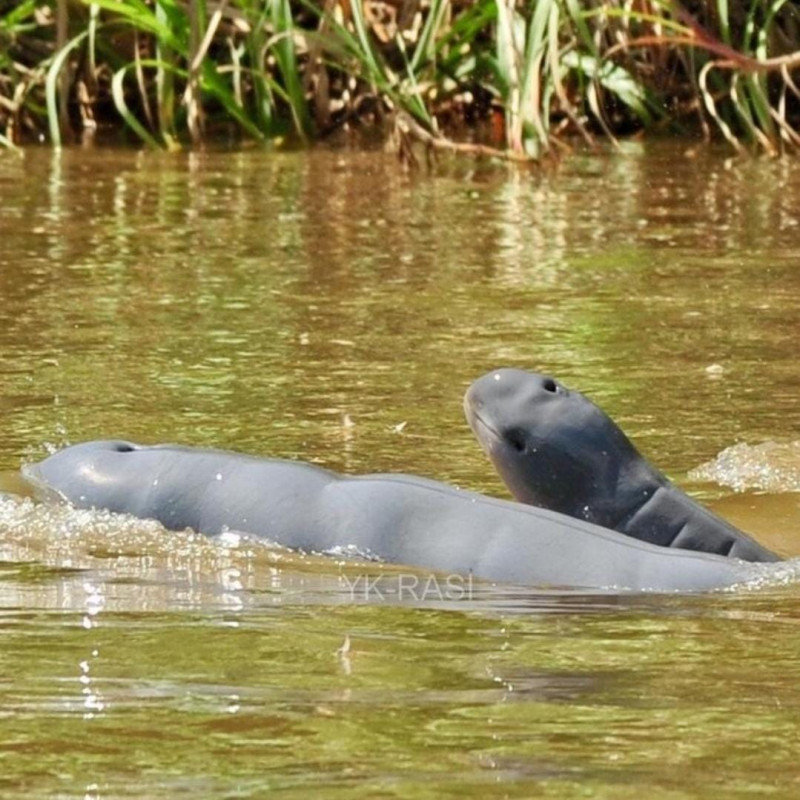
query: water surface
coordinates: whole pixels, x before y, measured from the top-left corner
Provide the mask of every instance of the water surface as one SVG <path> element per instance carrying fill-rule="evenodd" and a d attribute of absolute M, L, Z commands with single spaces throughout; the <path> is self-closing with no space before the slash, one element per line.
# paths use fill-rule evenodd
<path fill-rule="evenodd" d="M 60 445 L 101 436 L 207 445 L 313 461 L 343 472 L 404 471 L 506 496 L 461 416 L 461 395 L 472 378 L 497 365 L 545 370 L 596 399 L 668 474 L 787 556 L 800 555 L 800 500 L 771 483 L 770 495 L 687 481 L 686 472 L 734 444 L 800 440 L 798 219 L 800 167 L 790 161 L 731 161 L 721 154 L 660 143 L 627 145 L 622 153 L 572 158 L 542 173 L 469 162 L 442 162 L 432 174 L 405 175 L 389 154 L 348 152 L 155 154 L 107 150 L 0 154 L 0 405 L 3 413 L 0 470 L 10 471 Z M 339 558 L 303 556 L 233 536 L 217 541 L 135 520 L 46 506 L 11 497 L 0 500 L 0 793 L 5 797 L 261 797 L 271 790 L 287 797 L 795 797 L 799 787 L 800 590 L 796 583 L 704 596 L 639 597 L 479 586 L 463 597 L 398 597 L 396 569 Z M 364 597 L 351 588 L 361 575 L 376 577 L 386 593 Z"/>

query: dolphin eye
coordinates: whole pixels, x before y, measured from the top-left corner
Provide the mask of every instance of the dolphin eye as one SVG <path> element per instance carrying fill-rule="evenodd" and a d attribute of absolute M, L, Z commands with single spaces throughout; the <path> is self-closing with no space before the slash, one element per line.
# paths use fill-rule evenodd
<path fill-rule="evenodd" d="M 517 429 L 513 429 L 506 433 L 506 439 L 509 445 L 517 452 L 522 453 L 526 451 L 526 443 L 524 433 Z"/>
<path fill-rule="evenodd" d="M 558 389 L 557 383 L 551 378 L 546 378 L 543 382 L 542 386 L 545 391 L 552 393 L 557 393 Z"/>
<path fill-rule="evenodd" d="M 136 448 L 128 443 L 123 442 L 119 442 L 113 446 L 114 452 L 122 453 L 126 453 L 133 452 Z"/>

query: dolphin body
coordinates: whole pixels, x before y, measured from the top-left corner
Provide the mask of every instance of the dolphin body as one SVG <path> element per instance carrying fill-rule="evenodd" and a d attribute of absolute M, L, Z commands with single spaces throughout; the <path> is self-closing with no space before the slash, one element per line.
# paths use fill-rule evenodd
<path fill-rule="evenodd" d="M 157 520 L 170 530 L 189 528 L 211 535 L 230 529 L 246 532 L 292 548 L 319 553 L 350 545 L 390 563 L 508 583 L 554 587 L 584 587 L 642 591 L 705 591 L 744 582 L 754 576 L 754 567 L 736 558 L 659 546 L 595 524 L 546 509 L 493 498 L 414 476 L 383 474 L 347 477 L 301 462 L 259 458 L 230 452 L 165 445 L 145 446 L 123 441 L 93 441 L 68 447 L 22 470 L 29 481 L 81 508 L 99 508 Z"/>

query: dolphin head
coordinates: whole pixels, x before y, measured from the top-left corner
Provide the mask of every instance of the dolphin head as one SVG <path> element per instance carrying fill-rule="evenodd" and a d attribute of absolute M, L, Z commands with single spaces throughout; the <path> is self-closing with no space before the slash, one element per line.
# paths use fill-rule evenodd
<path fill-rule="evenodd" d="M 122 460 L 128 455 L 140 449 L 139 445 L 124 440 L 104 440 L 87 442 L 67 447 L 40 461 L 24 465 L 21 470 L 23 477 L 32 487 L 36 496 L 43 499 L 59 497 L 81 507 L 111 507 L 106 498 L 112 495 L 123 474 L 125 465 Z"/>
<path fill-rule="evenodd" d="M 516 499 L 522 502 L 554 510 L 611 527 L 625 514 L 633 495 L 665 481 L 640 455 L 622 431 L 601 409 L 580 393 L 569 390 L 550 376 L 507 368 L 494 370 L 475 381 L 466 392 L 464 402 L 466 417 L 476 437 Z"/>

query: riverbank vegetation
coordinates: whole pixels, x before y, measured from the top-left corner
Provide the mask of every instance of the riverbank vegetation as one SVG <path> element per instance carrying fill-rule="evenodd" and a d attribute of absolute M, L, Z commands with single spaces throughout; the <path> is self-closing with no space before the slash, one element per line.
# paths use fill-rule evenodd
<path fill-rule="evenodd" d="M 517 159 L 536 159 L 603 136 L 613 139 L 641 130 L 679 128 L 724 137 L 736 151 L 751 147 L 772 154 L 800 145 L 800 15 L 796 4 L 778 0 L 717 0 L 684 4 L 668 0 L 83 0 L 0 2 L 0 143 L 11 145 L 49 139 L 55 146 L 123 128 L 152 147 L 177 148 L 223 137 L 312 141 L 368 128 L 394 134 L 402 152 L 413 158 L 411 144 L 493 152 Z"/>

